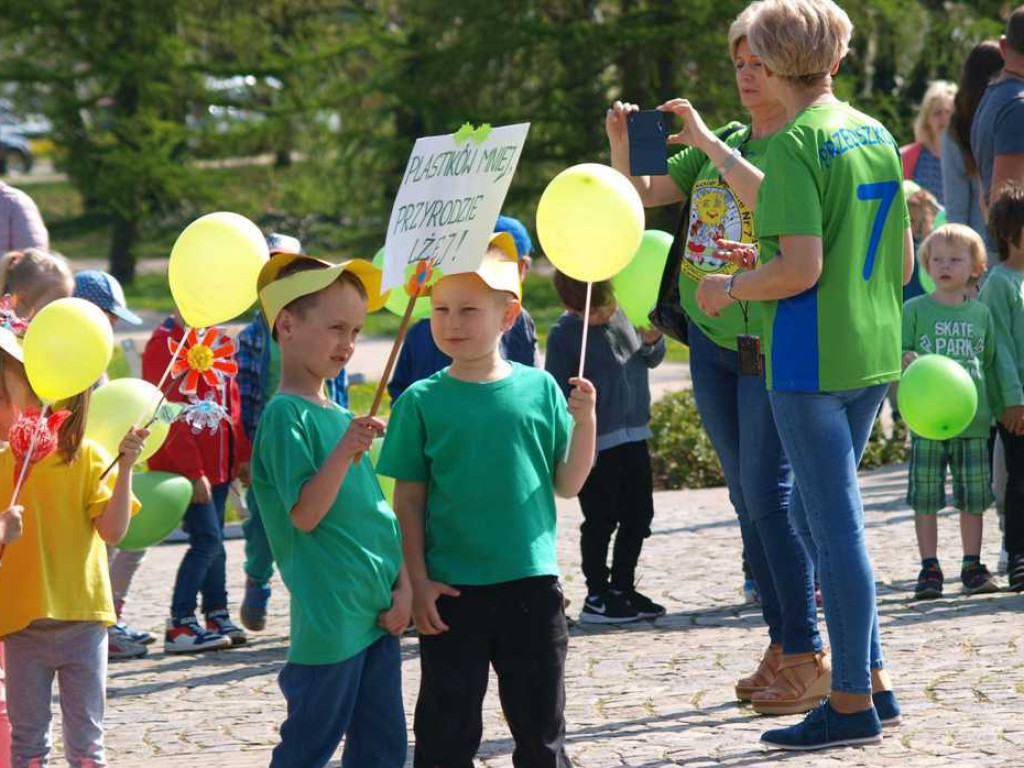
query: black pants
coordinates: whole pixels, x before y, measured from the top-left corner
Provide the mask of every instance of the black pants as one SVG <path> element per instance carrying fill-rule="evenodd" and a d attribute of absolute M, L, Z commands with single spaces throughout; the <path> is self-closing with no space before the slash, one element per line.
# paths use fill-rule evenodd
<path fill-rule="evenodd" d="M 654 512 L 651 462 L 647 441 L 635 441 L 600 451 L 596 463 L 579 495 L 584 521 L 581 527 L 582 568 L 589 594 L 600 594 L 610 585 L 613 589 L 628 592 L 634 588 L 635 572 L 644 540 L 649 536 Z M 610 572 L 607 564 L 609 543 L 617 528 Z"/>
<path fill-rule="evenodd" d="M 515 768 L 571 768 L 563 746 L 565 735 L 565 703 L 564 674 L 568 640 L 561 585 L 555 577 L 537 577 L 485 586 L 459 586 L 461 597 L 439 597 L 437 605 L 441 618 L 450 628 L 447 633 L 419 638 L 422 677 L 414 721 L 416 768 L 471 768 L 482 737 L 482 706 L 488 684 L 489 669 L 492 664 L 498 679 L 501 706 L 515 742 L 513 761 Z"/>
<path fill-rule="evenodd" d="M 1009 556 L 1024 555 L 1024 436 L 1017 436 L 1010 433 L 1000 424 L 999 431 L 1003 444 L 1007 474 L 1007 482 L 1004 506 L 1005 518 L 1004 546 Z"/>

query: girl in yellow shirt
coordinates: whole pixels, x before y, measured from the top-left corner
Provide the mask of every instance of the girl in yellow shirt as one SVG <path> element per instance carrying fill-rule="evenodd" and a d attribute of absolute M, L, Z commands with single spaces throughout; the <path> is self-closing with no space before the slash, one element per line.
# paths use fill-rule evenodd
<path fill-rule="evenodd" d="M 33 463 L 17 499 L 22 508 L 22 536 L 8 545 L 0 565 L 0 639 L 4 641 L 8 695 L 7 706 L 12 729 L 11 757 L 13 765 L 46 765 L 51 749 L 50 732 L 52 687 L 55 676 L 60 686 L 65 749 L 69 763 L 75 766 L 106 766 L 103 741 L 107 653 L 107 629 L 115 620 L 106 562 L 105 543 L 118 544 L 127 530 L 130 515 L 139 508 L 131 493 L 131 469 L 142 449 L 148 430 L 132 429 L 121 443 L 116 480 L 104 482 L 99 479 L 110 459 L 100 447 L 83 437 L 89 399 L 89 392 L 53 406 L 71 413 L 58 431 L 56 452 Z M 21 362 L 20 347 L 9 330 L 0 327 L 0 436 L 4 436 L 27 402 L 36 404 Z M 19 465 L 9 444 L 0 449 L 0 499 L 11 499 Z"/>

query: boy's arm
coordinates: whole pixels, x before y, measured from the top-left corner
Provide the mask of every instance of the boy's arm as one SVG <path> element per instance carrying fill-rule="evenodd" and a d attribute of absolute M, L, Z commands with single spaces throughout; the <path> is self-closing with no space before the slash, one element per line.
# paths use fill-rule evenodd
<path fill-rule="evenodd" d="M 578 495 L 588 477 L 594 463 L 596 450 L 596 391 L 592 383 L 585 379 L 573 377 L 570 382 L 574 387 L 569 397 L 568 406 L 574 421 L 568 454 L 565 461 L 556 466 L 554 482 L 555 493 L 564 498 L 571 498 Z"/>
<path fill-rule="evenodd" d="M 983 298 L 991 313 L 995 330 L 997 376 L 999 389 L 1004 407 L 1018 406 L 1024 404 L 1024 392 L 1015 355 L 1012 334 L 1012 311 L 1009 286 L 1004 280 L 993 279 L 986 283 Z"/>
<path fill-rule="evenodd" d="M 353 419 L 342 438 L 331 452 L 313 477 L 303 484 L 298 500 L 288 514 L 294 526 L 304 533 L 309 533 L 317 527 L 335 502 L 341 487 L 356 456 L 368 452 L 376 435 L 385 429 L 385 423 L 379 419 L 366 416 Z"/>
<path fill-rule="evenodd" d="M 425 561 L 425 535 L 424 514 L 427 496 L 427 484 L 422 482 L 395 480 L 394 506 L 402 531 L 405 564 L 413 590 L 413 617 L 420 634 L 431 635 L 443 633 L 449 629 L 437 612 L 436 601 L 440 595 L 458 597 L 460 593 L 451 586 L 430 580 Z"/>

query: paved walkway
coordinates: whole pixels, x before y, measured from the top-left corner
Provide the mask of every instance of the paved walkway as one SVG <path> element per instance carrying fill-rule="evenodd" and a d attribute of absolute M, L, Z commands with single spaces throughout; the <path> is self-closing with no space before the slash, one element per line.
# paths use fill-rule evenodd
<path fill-rule="evenodd" d="M 666 602 L 670 614 L 660 621 L 611 630 L 573 629 L 567 675 L 568 750 L 578 768 L 689 766 L 749 767 L 788 762 L 801 766 L 1020 766 L 1024 744 L 1024 595 L 959 596 L 951 582 L 949 599 L 919 603 L 907 599 L 917 564 L 912 517 L 901 500 L 907 474 L 902 466 L 878 471 L 864 477 L 869 543 L 876 564 L 885 651 L 905 709 L 905 725 L 888 735 L 881 747 L 816 755 L 786 755 L 764 752 L 756 742 L 761 731 L 794 718 L 761 718 L 734 702 L 731 686 L 738 677 L 750 672 L 766 641 L 758 611 L 740 605 L 739 533 L 723 489 L 657 494 L 654 533 L 644 551 L 641 589 Z M 107 738 L 114 766 L 212 766 L 234 768 L 266 766 L 285 707 L 275 681 L 287 647 L 287 595 L 280 587 L 272 600 L 269 627 L 247 648 L 195 658 L 166 657 L 158 644 L 149 659 L 111 665 Z M 142 570 L 127 609 L 134 624 L 156 630 L 162 623 L 182 546 L 155 548 Z M 561 502 L 560 557 L 574 614 L 584 598 L 578 552 L 578 509 L 575 502 Z M 480 766 L 511 767 L 511 743 L 492 688 L 488 695 Z M 405 699 L 411 714 L 419 679 L 416 639 L 403 640 Z M 956 519 L 948 516 L 940 521 L 940 553 L 951 575 L 959 558 Z M 241 542 L 228 543 L 230 596 L 237 603 L 241 596 Z M 994 567 L 997 556 L 995 513 L 991 514 L 984 557 Z"/>

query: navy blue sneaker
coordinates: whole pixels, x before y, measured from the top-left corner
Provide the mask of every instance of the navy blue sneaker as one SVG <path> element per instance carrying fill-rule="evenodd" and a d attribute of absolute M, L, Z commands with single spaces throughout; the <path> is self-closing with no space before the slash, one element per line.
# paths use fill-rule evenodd
<path fill-rule="evenodd" d="M 802 722 L 791 727 L 766 731 L 761 738 L 761 744 L 778 749 L 808 751 L 841 746 L 854 746 L 880 744 L 882 740 L 882 725 L 874 708 L 854 714 L 840 714 L 832 708 L 827 700 L 816 709 L 810 712 Z"/>
<path fill-rule="evenodd" d="M 872 694 L 873 705 L 883 727 L 891 727 L 901 724 L 901 708 L 893 691 L 880 691 Z"/>
<path fill-rule="evenodd" d="M 255 632 L 262 631 L 266 625 L 267 605 L 271 595 L 271 588 L 269 584 L 258 584 L 251 579 L 247 579 L 243 601 L 240 610 L 240 620 L 245 628 Z"/>

